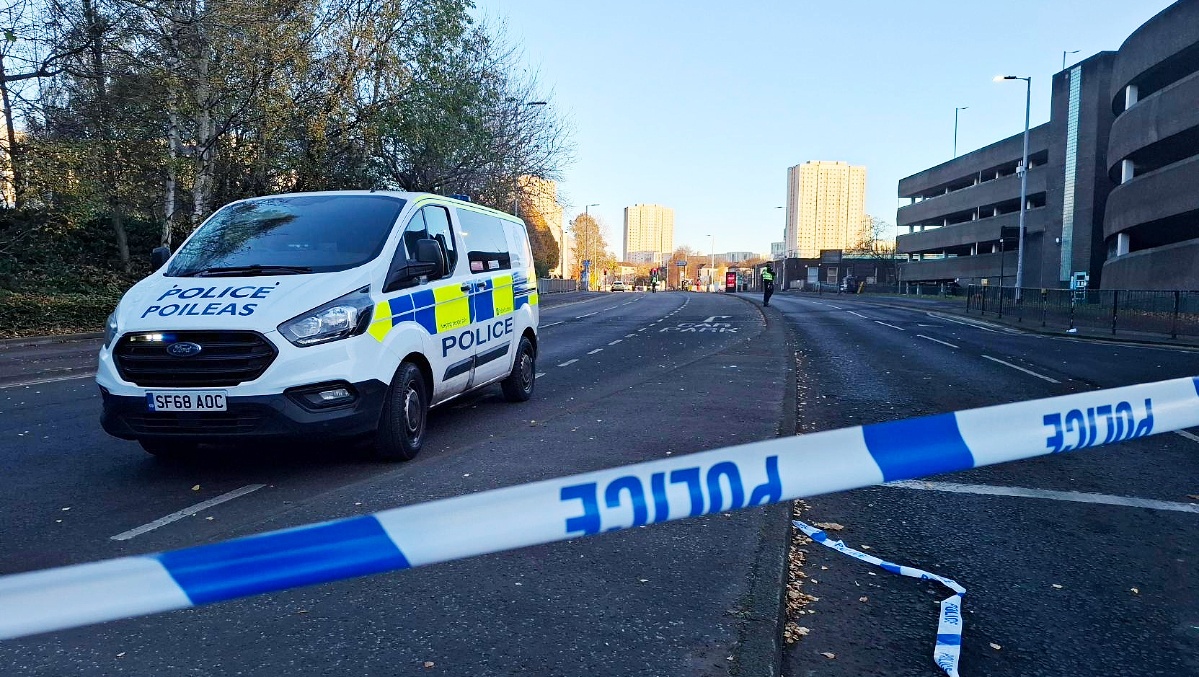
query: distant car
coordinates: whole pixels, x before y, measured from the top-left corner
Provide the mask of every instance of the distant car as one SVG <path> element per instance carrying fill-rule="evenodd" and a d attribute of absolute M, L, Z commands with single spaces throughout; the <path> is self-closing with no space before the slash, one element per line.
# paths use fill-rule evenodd
<path fill-rule="evenodd" d="M 614 281 L 611 286 L 611 292 L 621 292 L 626 291 L 625 284 L 621 281 Z"/>

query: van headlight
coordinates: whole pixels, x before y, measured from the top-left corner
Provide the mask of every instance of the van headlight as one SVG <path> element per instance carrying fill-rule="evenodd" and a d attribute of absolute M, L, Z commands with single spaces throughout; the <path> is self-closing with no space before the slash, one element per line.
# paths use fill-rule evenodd
<path fill-rule="evenodd" d="M 374 304 L 369 295 L 369 287 L 364 287 L 293 318 L 279 325 L 278 330 L 288 341 L 297 346 L 302 347 L 335 341 L 364 333 L 370 323 Z"/>
<path fill-rule="evenodd" d="M 116 337 L 118 332 L 117 317 L 116 310 L 108 316 L 105 324 L 104 347 L 109 347 Z"/>

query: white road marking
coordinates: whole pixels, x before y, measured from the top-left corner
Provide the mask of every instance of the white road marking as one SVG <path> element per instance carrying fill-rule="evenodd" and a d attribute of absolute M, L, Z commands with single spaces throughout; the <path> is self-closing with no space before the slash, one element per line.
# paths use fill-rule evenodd
<path fill-rule="evenodd" d="M 983 358 L 1009 367 L 1044 380 L 1056 384 L 1060 384 L 1060 381 L 1019 366 L 1003 360 L 986 355 L 982 355 Z"/>
<path fill-rule="evenodd" d="M 635 336 L 635 333 L 630 333 L 625 335 L 625 338 L 630 338 Z"/>
<path fill-rule="evenodd" d="M 623 339 L 617 339 L 615 340 L 610 342 L 606 345 L 612 346 L 622 342 Z"/>
<path fill-rule="evenodd" d="M 928 336 L 922 335 L 917 335 L 917 337 L 922 338 L 947 346 L 958 350 L 959 346 L 940 340 Z"/>
<path fill-rule="evenodd" d="M 535 378 L 541 378 L 545 376 L 547 374 L 544 372 L 539 372 L 535 374 Z"/>
<path fill-rule="evenodd" d="M 869 319 L 869 318 L 854 311 L 847 311 L 848 313 L 859 317 L 863 319 Z"/>
<path fill-rule="evenodd" d="M 893 328 L 901 331 L 905 331 L 903 328 L 890 324 L 881 321 L 875 320 L 875 322 L 881 325 Z"/>
<path fill-rule="evenodd" d="M 1015 487 L 907 480 L 888 483 L 879 486 L 955 493 L 1030 498 L 1164 510 L 1199 514 L 1199 504 L 1193 504 L 1092 493 L 1046 490 Z"/>
<path fill-rule="evenodd" d="M 265 484 L 251 484 L 175 512 L 146 524 L 110 537 L 110 540 L 125 541 L 179 520 L 196 514 L 204 510 L 248 494 L 263 488 Z"/>
<path fill-rule="evenodd" d="M 646 330 L 648 327 L 644 328 L 641 328 L 636 331 L 641 332 L 646 331 Z"/>
<path fill-rule="evenodd" d="M 594 312 L 590 313 L 584 315 L 578 316 L 574 319 L 583 319 L 592 316 L 597 315 L 599 311 Z"/>
<path fill-rule="evenodd" d="M 90 378 L 95 376 L 95 372 L 89 372 L 87 373 L 53 377 L 49 377 L 19 382 L 0 386 L 0 390 L 5 389 L 20 387 L 37 385 L 79 379 Z"/>
<path fill-rule="evenodd" d="M 996 330 L 971 322 L 961 321 L 945 316 L 929 315 L 931 316 L 961 325 L 970 327 L 994 333 L 1001 333 Z"/>
<path fill-rule="evenodd" d="M 825 304 L 832 308 L 837 309 L 842 309 L 842 307 L 836 306 L 832 304 Z"/>
<path fill-rule="evenodd" d="M 578 361 L 577 357 L 576 359 L 572 359 L 558 365 L 556 366 L 561 367 L 566 367 L 574 363 L 578 362 Z"/>
<path fill-rule="evenodd" d="M 540 328 L 543 329 L 555 326 L 565 323 L 560 321 L 561 322 L 556 322 L 548 324 L 542 325 L 540 325 Z"/>
<path fill-rule="evenodd" d="M 599 352 L 603 352 L 603 348 L 598 348 L 588 352 L 587 355 L 593 355 Z"/>
<path fill-rule="evenodd" d="M 1199 443 L 1199 436 L 1196 435 L 1184 430 L 1179 430 L 1175 433 L 1191 441 Z"/>

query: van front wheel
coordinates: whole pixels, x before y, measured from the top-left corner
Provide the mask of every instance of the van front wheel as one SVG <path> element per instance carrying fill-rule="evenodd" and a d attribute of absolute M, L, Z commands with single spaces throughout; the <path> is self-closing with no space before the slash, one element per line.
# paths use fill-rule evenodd
<path fill-rule="evenodd" d="M 505 400 L 512 402 L 523 402 L 530 399 L 534 390 L 536 366 L 535 361 L 535 352 L 532 344 L 527 337 L 521 337 L 512 371 L 508 377 L 501 382 L 501 386 Z"/>
<path fill-rule="evenodd" d="M 420 369 L 409 361 L 401 366 L 392 382 L 384 403 L 379 430 L 374 441 L 374 455 L 378 460 L 395 461 L 411 460 L 417 456 L 423 444 L 429 407 L 425 378 Z"/>

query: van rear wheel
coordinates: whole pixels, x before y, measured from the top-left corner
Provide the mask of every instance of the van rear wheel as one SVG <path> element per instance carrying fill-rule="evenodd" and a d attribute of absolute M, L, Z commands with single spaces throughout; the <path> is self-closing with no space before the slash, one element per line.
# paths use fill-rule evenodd
<path fill-rule="evenodd" d="M 379 429 L 374 440 L 373 451 L 374 458 L 387 461 L 406 461 L 415 458 L 423 446 L 429 407 L 428 394 L 424 375 L 415 364 L 404 362 L 396 373 L 384 402 Z"/>
<path fill-rule="evenodd" d="M 531 341 L 526 337 L 521 337 L 512 371 L 508 377 L 501 382 L 501 386 L 505 400 L 511 402 L 522 402 L 530 399 L 534 390 L 536 370 L 535 353 Z"/>

